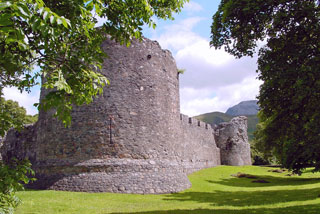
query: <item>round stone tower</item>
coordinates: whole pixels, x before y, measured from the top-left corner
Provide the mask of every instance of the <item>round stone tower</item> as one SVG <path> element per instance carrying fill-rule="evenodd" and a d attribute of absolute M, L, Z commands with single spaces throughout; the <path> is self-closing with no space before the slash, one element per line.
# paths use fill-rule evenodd
<path fill-rule="evenodd" d="M 134 193 L 160 193 L 175 192 L 188 188 L 190 184 L 175 154 L 176 143 L 175 137 L 178 133 L 180 117 L 179 106 L 179 89 L 178 74 L 175 62 L 170 52 L 161 49 L 157 42 L 143 38 L 141 42 L 134 40 L 129 48 L 108 39 L 102 45 L 103 49 L 109 56 L 103 63 L 103 74 L 109 79 L 111 84 L 105 88 L 103 95 L 97 98 L 89 105 L 74 107 L 71 127 L 65 129 L 60 121 L 52 118 L 52 112 L 40 112 L 37 128 L 37 135 L 35 157 L 36 161 L 34 165 L 38 179 L 34 186 L 41 188 L 61 190 L 98 192 L 99 191 Z M 42 89 L 42 97 L 47 92 Z"/>

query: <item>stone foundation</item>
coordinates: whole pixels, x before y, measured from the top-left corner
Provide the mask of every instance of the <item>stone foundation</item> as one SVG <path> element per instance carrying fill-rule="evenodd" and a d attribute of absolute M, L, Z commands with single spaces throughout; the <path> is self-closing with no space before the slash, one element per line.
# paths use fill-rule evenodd
<path fill-rule="evenodd" d="M 39 189 L 47 189 L 73 191 L 90 192 L 103 192 L 126 193 L 150 194 L 169 193 L 181 191 L 190 187 L 191 185 L 186 175 L 176 161 L 168 160 L 143 160 L 121 159 L 112 159 L 108 160 L 92 160 L 80 163 L 62 163 L 62 162 L 42 164 L 37 164 L 36 168 L 38 181 L 28 187 Z"/>
<path fill-rule="evenodd" d="M 184 115 L 180 115 L 179 105 L 179 74 L 174 60 L 170 52 L 166 50 L 162 50 L 158 43 L 144 38 L 142 42 L 133 39 L 131 47 L 123 46 L 107 38 L 102 45 L 103 50 L 110 56 L 104 60 L 102 72 L 110 81 L 110 86 L 106 87 L 102 96 L 97 97 L 90 105 L 77 106 L 73 107 L 71 127 L 65 128 L 60 121 L 52 117 L 54 110 L 39 112 L 39 121 L 33 126 L 28 126 L 20 133 L 13 130 L 8 133 L 2 151 L 3 157 L 7 160 L 15 156 L 20 159 L 27 158 L 31 160 L 38 180 L 28 187 L 40 189 L 48 189 L 72 191 L 97 192 L 134 193 L 152 194 L 178 192 L 190 187 L 190 183 L 186 175 L 201 169 L 220 165 L 226 154 L 232 161 L 234 156 L 248 152 L 240 146 L 235 146 L 231 153 L 220 152 L 215 142 L 214 131 L 209 125 Z M 247 164 L 246 159 L 237 158 L 237 162 L 231 161 L 233 165 Z M 41 99 L 51 92 L 42 88 Z M 236 132 L 229 132 L 233 136 Z M 224 147 L 220 146 L 222 152 Z"/>

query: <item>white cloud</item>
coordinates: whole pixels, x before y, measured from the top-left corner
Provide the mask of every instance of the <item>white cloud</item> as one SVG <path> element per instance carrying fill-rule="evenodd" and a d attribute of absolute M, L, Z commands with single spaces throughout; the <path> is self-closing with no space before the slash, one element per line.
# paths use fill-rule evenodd
<path fill-rule="evenodd" d="M 168 49 L 174 52 L 182 49 L 189 46 L 198 41 L 198 40 L 202 38 L 197 34 L 193 32 L 192 33 L 192 28 L 200 22 L 200 21 L 204 19 L 200 17 L 193 17 L 184 20 L 176 24 L 170 25 L 164 28 L 164 33 L 161 33 L 161 35 L 156 35 L 152 38 L 156 40 L 161 44 L 161 48 Z"/>
<path fill-rule="evenodd" d="M 181 111 L 182 113 L 190 116 L 194 116 L 205 113 L 216 111 L 224 112 L 230 107 L 237 104 L 242 101 L 255 99 L 259 92 L 259 86 L 263 83 L 259 80 L 257 80 L 255 76 L 251 76 L 246 78 L 241 82 L 229 85 L 218 87 L 198 89 L 186 87 L 182 87 L 180 90 L 181 104 Z"/>
<path fill-rule="evenodd" d="M 18 102 L 20 106 L 22 106 L 27 109 L 27 114 L 33 115 L 38 113 L 38 111 L 33 105 L 34 103 L 38 103 L 39 101 L 40 94 L 40 90 L 35 90 L 33 93 L 29 94 L 25 92 L 21 93 L 20 92 L 18 89 L 14 88 L 4 88 L 3 92 L 4 94 L 5 99 L 8 100 L 10 99 Z"/>
<path fill-rule="evenodd" d="M 187 87 L 202 88 L 223 86 L 233 84 L 241 81 L 248 76 L 254 75 L 257 68 L 256 63 L 256 58 L 247 58 L 237 59 L 221 50 L 210 49 L 208 44 L 206 47 L 203 42 L 199 42 L 190 47 L 189 47 L 177 52 L 176 59 L 178 67 L 186 69 L 186 72 L 181 77 L 180 82 L 182 87 Z"/>
<path fill-rule="evenodd" d="M 187 58 L 192 58 L 196 60 L 200 60 L 207 64 L 214 66 L 225 64 L 234 58 L 231 55 L 227 53 L 223 50 L 216 50 L 209 47 L 209 41 L 206 40 L 200 37 L 197 41 L 186 47 L 178 51 L 176 55 L 177 60 L 181 61 Z"/>
<path fill-rule="evenodd" d="M 186 69 L 186 72 L 180 76 L 180 90 L 181 112 L 190 116 L 215 111 L 220 111 L 225 112 L 230 107 L 242 101 L 255 99 L 258 94 L 260 82 L 256 78 L 256 72 L 257 67 L 256 63 L 257 57 L 236 59 L 227 53 L 222 49 L 217 50 L 209 47 L 209 40 L 201 36 L 192 30 L 205 18 L 200 17 L 192 17 L 183 20 L 175 24 L 164 27 L 164 32 L 153 39 L 158 40 L 162 47 L 172 51 L 176 60 L 178 68 Z"/>
<path fill-rule="evenodd" d="M 186 69 L 186 72 L 180 76 L 180 90 L 181 112 L 190 116 L 198 115 L 204 113 L 215 111 L 220 111 L 224 112 L 230 107 L 242 101 L 247 100 L 255 99 L 258 94 L 259 86 L 261 82 L 257 80 L 255 71 L 257 67 L 256 63 L 257 57 L 237 59 L 221 50 L 217 50 L 209 47 L 209 42 L 208 38 L 203 38 L 193 30 L 199 23 L 206 19 L 201 17 L 190 17 L 171 25 L 167 25 L 154 31 L 153 38 L 159 42 L 163 48 L 171 50 L 176 60 L 178 68 Z M 33 94 L 21 93 L 17 90 L 12 88 L 8 88 L 4 91 L 6 99 L 11 99 L 16 100 L 27 109 L 28 114 L 36 114 L 36 110 L 32 105 L 39 100 L 39 90 Z M 99 20 L 100 24 L 104 20 Z"/>
<path fill-rule="evenodd" d="M 202 6 L 199 4 L 192 1 L 189 2 L 184 4 L 183 10 L 184 10 L 190 13 L 194 12 L 198 12 L 203 10 Z"/>

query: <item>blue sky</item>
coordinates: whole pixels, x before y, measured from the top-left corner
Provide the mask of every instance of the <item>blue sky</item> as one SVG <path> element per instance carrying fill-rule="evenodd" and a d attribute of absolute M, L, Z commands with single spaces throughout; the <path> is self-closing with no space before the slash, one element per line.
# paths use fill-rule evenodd
<path fill-rule="evenodd" d="M 255 99 L 258 93 L 260 82 L 256 79 L 257 75 L 255 71 L 257 68 L 256 63 L 257 57 L 237 59 L 221 50 L 217 50 L 209 47 L 210 35 L 210 28 L 212 21 L 212 17 L 219 5 L 220 0 L 193 0 L 186 4 L 180 13 L 175 15 L 175 20 L 155 20 L 158 26 L 155 30 L 145 27 L 143 33 L 145 37 L 158 41 L 163 49 L 167 49 L 171 51 L 176 61 L 178 68 L 187 69 L 180 79 L 180 104 L 181 112 L 190 116 L 194 116 L 199 114 L 216 111 L 226 112 L 227 108 L 236 104 L 241 101 Z M 4 89 L 5 99 L 13 99 L 17 101 L 26 108 L 29 114 L 36 114 L 37 110 L 32 105 L 39 100 L 39 87 L 37 87 L 29 94 L 26 93 L 20 94 L 18 90 L 11 88 Z"/>
<path fill-rule="evenodd" d="M 197 23 L 197 25 L 193 27 L 194 32 L 197 32 L 200 36 L 208 38 L 210 37 L 210 27 L 212 23 L 212 18 L 213 14 L 217 11 L 220 1 L 218 0 L 194 0 L 186 4 L 180 13 L 174 15 L 175 20 L 174 21 L 168 20 L 157 20 L 157 28 L 154 30 L 156 31 L 160 34 L 164 32 L 167 26 L 169 26 L 172 24 L 180 23 L 182 21 L 186 19 L 196 17 L 201 18 L 201 21 Z M 152 31 L 153 33 L 153 29 L 145 28 L 144 35 L 149 38 L 153 36 Z"/>
<path fill-rule="evenodd" d="M 144 35 L 149 38 L 158 41 L 162 48 L 170 50 L 175 58 L 178 68 L 187 69 L 180 79 L 180 104 L 181 112 L 190 116 L 193 116 L 209 112 L 218 111 L 225 112 L 227 108 L 237 104 L 241 101 L 255 99 L 258 94 L 260 82 L 256 79 L 257 57 L 236 59 L 227 53 L 223 49 L 217 50 L 209 47 L 210 35 L 210 27 L 212 23 L 212 16 L 217 11 L 220 1 L 218 0 L 194 0 L 187 3 L 181 13 L 175 15 L 175 20 L 157 21 L 157 27 L 155 30 L 149 29 L 144 29 Z"/>

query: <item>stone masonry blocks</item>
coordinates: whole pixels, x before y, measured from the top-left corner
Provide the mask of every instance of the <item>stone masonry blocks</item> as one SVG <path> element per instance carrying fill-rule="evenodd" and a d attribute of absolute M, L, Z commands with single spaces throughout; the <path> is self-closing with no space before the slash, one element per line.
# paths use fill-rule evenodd
<path fill-rule="evenodd" d="M 220 165 L 224 160 L 224 149 L 218 148 L 215 140 L 214 131 L 211 126 L 193 118 L 180 114 L 179 91 L 179 76 L 175 61 L 169 51 L 163 50 L 157 42 L 144 38 L 140 41 L 133 39 L 130 47 L 123 46 L 107 37 L 101 48 L 108 54 L 103 64 L 102 74 L 109 79 L 110 85 L 105 87 L 103 95 L 94 99 L 92 104 L 80 106 L 74 106 L 72 113 L 72 122 L 70 127 L 65 128 L 61 122 L 52 117 L 54 110 L 46 112 L 40 110 L 38 123 L 28 126 L 21 132 L 14 130 L 9 131 L 1 149 L 4 160 L 8 160 L 14 156 L 20 158 L 30 158 L 38 179 L 30 188 L 93 192 L 104 192 L 156 194 L 182 191 L 191 185 L 186 174 L 205 168 Z M 242 157 L 250 148 L 244 143 L 240 150 Z M 235 165 L 248 164 L 247 159 L 243 160 L 238 158 L 238 162 L 230 162 Z M 40 100 L 50 92 L 42 88 Z M 237 152 L 235 148 L 232 152 L 236 157 Z M 244 127 L 240 121 L 241 129 L 245 132 Z"/>

